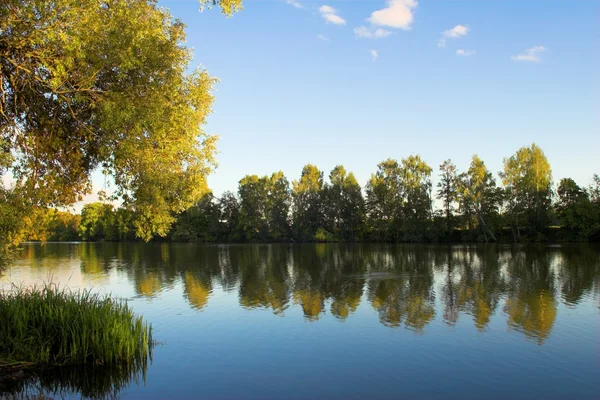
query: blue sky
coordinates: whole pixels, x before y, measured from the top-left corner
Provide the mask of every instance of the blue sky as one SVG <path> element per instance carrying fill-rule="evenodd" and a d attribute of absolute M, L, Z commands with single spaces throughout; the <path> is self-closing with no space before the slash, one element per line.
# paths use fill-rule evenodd
<path fill-rule="evenodd" d="M 572 177 L 581 185 L 588 185 L 593 173 L 600 173 L 600 74 L 599 29 L 600 1 L 457 1 L 371 0 L 367 1 L 245 0 L 243 11 L 227 19 L 215 9 L 201 13 L 195 0 L 162 0 L 158 2 L 187 25 L 188 46 L 194 48 L 193 67 L 200 65 L 221 80 L 216 89 L 214 110 L 205 129 L 220 135 L 218 160 L 220 165 L 208 182 L 216 195 L 226 190 L 236 191 L 238 181 L 246 174 L 268 174 L 281 169 L 290 180 L 298 179 L 304 163 L 314 163 L 327 174 L 337 164 L 343 164 L 364 185 L 381 160 L 419 154 L 435 169 L 449 157 L 463 170 L 467 168 L 472 155 L 477 153 L 494 173 L 502 169 L 502 159 L 513 154 L 518 148 L 535 142 L 543 148 L 552 166 L 555 183 L 562 177 Z"/>

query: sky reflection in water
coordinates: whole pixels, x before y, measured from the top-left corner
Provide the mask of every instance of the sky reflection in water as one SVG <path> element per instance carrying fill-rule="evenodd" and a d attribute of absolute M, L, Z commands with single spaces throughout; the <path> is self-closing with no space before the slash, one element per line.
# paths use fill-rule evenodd
<path fill-rule="evenodd" d="M 52 244 L 25 244 L 21 257 L 0 281 L 6 291 L 10 282 L 32 284 L 50 280 L 63 286 L 89 288 L 129 300 L 134 308 L 153 324 L 159 344 L 145 383 L 132 383 L 118 393 L 121 398 L 141 398 L 170 396 L 192 398 L 396 398 L 400 396 L 435 398 L 559 398 L 596 398 L 600 391 L 595 375 L 600 357 L 600 248 L 590 245 L 514 247 L 508 246 L 422 246 L 370 244 L 248 245 L 142 244 L 106 243 Z"/>

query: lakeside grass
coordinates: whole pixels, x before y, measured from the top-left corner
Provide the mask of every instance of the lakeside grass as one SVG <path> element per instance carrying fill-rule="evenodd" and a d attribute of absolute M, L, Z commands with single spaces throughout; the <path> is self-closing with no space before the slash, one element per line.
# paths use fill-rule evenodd
<path fill-rule="evenodd" d="M 31 367 L 52 367 L 72 365 L 90 366 L 124 366 L 135 369 L 146 364 L 151 355 L 153 344 L 151 326 L 144 321 L 142 317 L 135 315 L 127 303 L 86 290 L 76 291 L 61 289 L 51 283 L 40 287 L 22 288 L 9 292 L 0 293 L 0 371 Z"/>

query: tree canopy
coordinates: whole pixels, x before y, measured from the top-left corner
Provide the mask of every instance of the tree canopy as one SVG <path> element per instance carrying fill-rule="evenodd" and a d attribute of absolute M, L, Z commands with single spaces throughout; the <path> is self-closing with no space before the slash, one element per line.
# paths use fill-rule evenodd
<path fill-rule="evenodd" d="M 504 160 L 504 171 L 500 174 L 506 189 L 509 202 L 509 209 L 514 216 L 514 228 L 519 236 L 519 217 L 523 216 L 529 226 L 533 227 L 536 232 L 540 232 L 542 228 L 548 221 L 548 212 L 551 200 L 552 190 L 552 174 L 549 162 L 541 148 L 534 143 L 530 146 L 521 148 L 512 156 Z"/>
<path fill-rule="evenodd" d="M 192 52 L 185 45 L 184 25 L 152 0 L 52 0 L 6 0 L 0 6 L 0 138 L 3 168 L 11 171 L 16 183 L 14 190 L 26 205 L 61 206 L 72 204 L 91 191 L 91 172 L 97 169 L 112 177 L 116 186 L 115 197 L 121 199 L 125 207 L 136 212 L 135 229 L 138 236 L 147 240 L 156 234 L 166 235 L 177 213 L 193 205 L 207 190 L 206 175 L 213 169 L 216 137 L 201 130 L 213 103 L 212 89 L 215 81 L 203 68 L 188 74 Z M 241 9 L 241 0 L 200 0 L 201 6 L 218 5 L 227 16 Z"/>

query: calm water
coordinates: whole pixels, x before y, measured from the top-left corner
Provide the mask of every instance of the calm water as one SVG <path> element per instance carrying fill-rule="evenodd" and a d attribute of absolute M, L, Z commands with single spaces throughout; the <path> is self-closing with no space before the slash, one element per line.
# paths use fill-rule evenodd
<path fill-rule="evenodd" d="M 46 376 L 19 390 L 58 397 L 115 396 L 122 398 L 290 399 L 509 398 L 562 399 L 600 399 L 600 248 L 589 245 L 524 247 L 478 246 L 328 245 L 233 245 L 48 243 L 25 245 L 20 259 L 0 279 L 0 286 L 9 291 L 12 283 L 38 283 L 49 280 L 73 288 L 88 288 L 128 300 L 135 310 L 152 323 L 159 344 L 146 372 L 59 371 Z"/>

